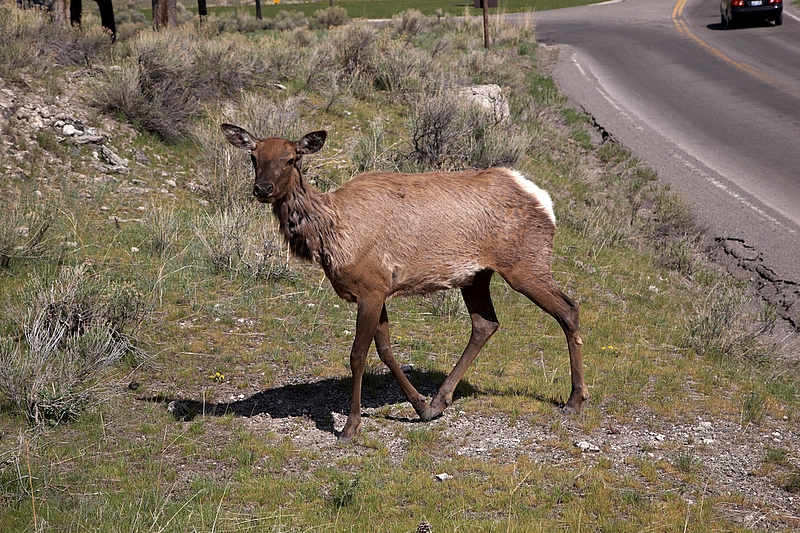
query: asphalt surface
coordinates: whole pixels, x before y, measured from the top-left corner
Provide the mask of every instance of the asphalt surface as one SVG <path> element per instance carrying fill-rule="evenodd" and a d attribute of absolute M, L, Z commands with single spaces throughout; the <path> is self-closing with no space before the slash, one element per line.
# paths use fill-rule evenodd
<path fill-rule="evenodd" d="M 558 48 L 559 60 L 553 75 L 561 91 L 576 105 L 584 109 L 604 131 L 633 151 L 692 204 L 699 221 L 707 230 L 706 243 L 711 254 L 737 276 L 752 280 L 764 297 L 774 302 L 795 327 L 800 326 L 800 20 L 797 9 L 786 5 L 783 26 L 762 23 L 722 31 L 717 0 L 620 0 L 589 6 L 535 13 L 536 37 L 541 44 Z"/>

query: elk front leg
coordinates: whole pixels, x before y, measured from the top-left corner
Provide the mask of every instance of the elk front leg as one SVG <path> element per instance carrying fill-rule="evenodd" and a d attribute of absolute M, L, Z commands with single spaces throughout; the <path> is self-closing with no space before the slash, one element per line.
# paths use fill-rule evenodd
<path fill-rule="evenodd" d="M 489 339 L 499 329 L 499 323 L 494 310 L 489 289 L 493 271 L 483 271 L 476 275 L 471 285 L 461 288 L 462 295 L 472 320 L 472 332 L 467 346 L 458 362 L 440 387 L 439 390 L 427 409 L 420 415 L 423 421 L 428 421 L 438 416 L 451 404 L 454 391 L 466 371 Z"/>
<path fill-rule="evenodd" d="M 364 297 L 357 300 L 358 307 L 355 338 L 351 349 L 350 362 L 352 377 L 352 392 L 350 409 L 346 423 L 338 438 L 339 442 L 345 443 L 350 441 L 358 432 L 361 426 L 361 399 L 362 379 L 365 366 L 367 353 L 372 340 L 375 336 L 384 299 L 380 297 Z"/>
<path fill-rule="evenodd" d="M 404 394 L 415 410 L 420 417 L 428 409 L 428 405 L 424 398 L 414 387 L 403 372 L 392 354 L 387 310 L 384 303 L 381 313 L 375 336 L 375 343 L 377 351 L 381 360 L 389 368 Z"/>

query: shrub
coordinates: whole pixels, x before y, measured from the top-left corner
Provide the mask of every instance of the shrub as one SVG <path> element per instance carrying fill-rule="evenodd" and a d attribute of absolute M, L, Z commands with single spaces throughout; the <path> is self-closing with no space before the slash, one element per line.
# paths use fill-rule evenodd
<path fill-rule="evenodd" d="M 385 145 L 385 134 L 382 118 L 377 118 L 370 122 L 369 128 L 358 140 L 353 150 L 352 161 L 357 171 L 361 172 L 372 170 L 398 170 L 392 158 L 392 152 Z"/>
<path fill-rule="evenodd" d="M 259 55 L 251 52 L 248 46 L 240 35 L 236 35 L 229 38 L 220 38 L 212 40 L 205 40 L 198 42 L 192 50 L 192 61 L 187 73 L 188 82 L 194 89 L 194 95 L 197 100 L 203 102 L 215 99 L 221 96 L 234 96 L 241 90 L 252 86 L 266 77 L 267 67 Z"/>
<path fill-rule="evenodd" d="M 270 28 L 272 23 L 272 19 L 264 19 L 260 20 L 254 17 L 251 11 L 242 9 L 222 13 L 219 17 L 212 15 L 202 18 L 195 18 L 194 24 L 201 27 L 210 26 L 216 27 L 216 32 L 253 32 Z"/>
<path fill-rule="evenodd" d="M 393 26 L 397 34 L 404 34 L 413 37 L 422 34 L 428 30 L 429 23 L 428 18 L 424 16 L 421 12 L 415 9 L 408 9 L 393 16 L 392 21 Z"/>
<path fill-rule="evenodd" d="M 411 159 L 415 162 L 429 168 L 443 168 L 456 163 L 451 160 L 457 159 L 457 146 L 460 136 L 470 133 L 464 130 L 459 123 L 459 111 L 458 106 L 454 104 L 454 95 L 441 93 L 433 96 L 424 95 L 419 97 L 412 103 L 409 112 L 409 127 L 411 134 L 412 148 Z"/>
<path fill-rule="evenodd" d="M 695 303 L 694 312 L 687 321 L 683 338 L 684 347 L 694 350 L 697 354 L 719 360 L 734 359 L 759 360 L 772 350 L 757 341 L 760 337 L 772 330 L 775 318 L 767 315 L 760 318 L 753 317 L 752 313 L 748 311 L 749 297 L 735 287 L 721 282 L 707 290 L 707 299 Z"/>
<path fill-rule="evenodd" d="M 58 211 L 52 206 L 23 199 L 16 198 L 6 201 L 4 208 L 0 212 L 0 267 L 7 268 L 13 260 L 37 258 L 42 257 L 48 253 L 48 239 L 55 215 Z"/>
<path fill-rule="evenodd" d="M 154 76 L 155 72 L 148 71 L 148 64 L 144 62 L 136 64 L 129 64 L 116 71 L 110 71 L 99 78 L 91 93 L 91 102 L 103 111 L 121 114 L 139 129 L 155 134 L 167 142 L 177 143 L 188 138 L 191 130 L 191 120 L 200 114 L 200 105 L 193 96 L 183 76 Z"/>
<path fill-rule="evenodd" d="M 258 279 L 268 279 L 284 277 L 289 273 L 288 265 L 282 256 L 280 240 L 271 225 L 271 215 L 267 209 L 258 209 L 262 206 L 239 204 L 220 209 L 211 214 L 203 216 L 195 225 L 196 234 L 214 271 L 242 275 Z"/>
<path fill-rule="evenodd" d="M 333 6 L 326 9 L 316 10 L 313 16 L 312 27 L 324 29 L 344 25 L 348 23 L 350 19 L 346 9 L 340 6 Z"/>
<path fill-rule="evenodd" d="M 413 101 L 409 114 L 409 128 L 411 132 L 412 148 L 410 158 L 414 163 L 427 168 L 445 169 L 486 168 L 493 166 L 515 166 L 530 144 L 530 137 L 525 131 L 510 124 L 498 123 L 493 113 L 480 107 L 459 100 L 458 96 L 448 91 L 441 91 L 435 95 L 421 95 Z"/>
<path fill-rule="evenodd" d="M 137 10 L 133 4 L 129 4 L 127 8 L 119 11 L 115 14 L 115 24 L 130 23 L 139 24 L 143 25 L 147 24 L 147 19 L 144 14 Z"/>
<path fill-rule="evenodd" d="M 49 287 L 39 278 L 32 279 L 13 318 L 20 323 L 22 339 L 0 339 L 0 394 L 25 412 L 32 425 L 53 424 L 76 417 L 84 407 L 106 400 L 109 393 L 103 370 L 116 363 L 133 347 L 127 332 L 140 324 L 148 310 L 141 296 L 130 284 L 104 283 L 85 266 L 63 269 L 58 279 Z"/>
<path fill-rule="evenodd" d="M 267 75 L 268 68 L 259 54 L 253 53 L 245 38 L 238 36 L 218 40 L 196 39 L 193 29 L 141 34 L 131 45 L 132 60 L 118 70 L 108 72 L 92 89 L 93 104 L 106 111 L 121 113 L 131 122 L 144 130 L 155 134 L 169 142 L 180 142 L 190 138 L 192 130 L 191 121 L 201 115 L 203 102 L 216 99 L 222 95 L 233 95 L 262 81 Z"/>
<path fill-rule="evenodd" d="M 76 65 L 91 66 L 96 59 L 106 57 L 110 54 L 113 44 L 111 33 L 98 24 L 92 24 L 88 16 L 81 26 L 73 28 L 68 32 L 52 36 L 59 40 L 51 44 L 56 50 L 56 57 L 59 65 Z"/>
<path fill-rule="evenodd" d="M 373 58 L 374 47 L 377 37 L 377 31 L 372 24 L 366 21 L 356 21 L 342 27 L 337 28 L 330 32 L 327 41 L 323 46 L 330 46 L 334 51 L 337 64 L 342 73 L 344 78 L 352 78 L 367 74 Z"/>
<path fill-rule="evenodd" d="M 525 71 L 519 68 L 519 62 L 509 61 L 506 56 L 507 52 L 486 53 L 485 51 L 472 51 L 460 56 L 458 60 L 458 71 L 467 78 L 461 84 L 495 84 L 505 87 L 510 87 L 512 93 L 520 92 L 527 88 L 526 84 Z"/>
<path fill-rule="evenodd" d="M 144 231 L 144 246 L 151 252 L 162 257 L 166 257 L 178 240 L 181 232 L 181 225 L 176 213 L 175 207 L 170 205 L 159 205 L 152 208 L 142 220 L 141 224 Z"/>
<path fill-rule="evenodd" d="M 282 30 L 292 30 L 296 28 L 308 25 L 308 21 L 302 11 L 288 10 L 277 12 L 270 25 L 270 29 Z"/>
<path fill-rule="evenodd" d="M 52 24 L 40 10 L 21 10 L 14 5 L 10 6 L 6 5 L 0 7 L 0 76 L 13 78 L 18 76 L 20 70 L 26 68 L 34 73 L 40 74 L 48 70 L 55 62 L 55 50 L 49 47 L 43 47 L 39 45 L 40 39 L 52 32 Z"/>
<path fill-rule="evenodd" d="M 423 78 L 434 74 L 432 56 L 417 48 L 407 48 L 403 43 L 396 40 L 387 40 L 380 46 L 374 62 L 375 78 L 374 84 L 376 89 L 397 93 L 403 93 L 419 91 L 423 86 Z"/>

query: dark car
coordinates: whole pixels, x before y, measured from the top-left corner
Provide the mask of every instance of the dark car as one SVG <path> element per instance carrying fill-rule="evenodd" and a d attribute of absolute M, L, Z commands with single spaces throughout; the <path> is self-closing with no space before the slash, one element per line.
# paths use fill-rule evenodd
<path fill-rule="evenodd" d="M 776 26 L 781 25 L 783 12 L 782 0 L 722 0 L 720 5 L 721 19 L 721 26 L 725 29 L 741 21 L 773 21 Z"/>

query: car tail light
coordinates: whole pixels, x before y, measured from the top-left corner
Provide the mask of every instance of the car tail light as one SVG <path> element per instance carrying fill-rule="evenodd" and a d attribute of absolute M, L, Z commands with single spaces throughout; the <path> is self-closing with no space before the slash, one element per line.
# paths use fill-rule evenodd
<path fill-rule="evenodd" d="M 768 3 L 771 4 L 782 4 L 782 0 L 769 0 Z"/>
<path fill-rule="evenodd" d="M 745 5 L 745 1 L 743 0 L 732 0 L 730 4 L 734 7 L 742 7 Z"/>

